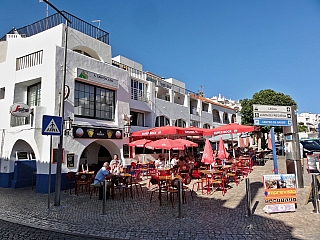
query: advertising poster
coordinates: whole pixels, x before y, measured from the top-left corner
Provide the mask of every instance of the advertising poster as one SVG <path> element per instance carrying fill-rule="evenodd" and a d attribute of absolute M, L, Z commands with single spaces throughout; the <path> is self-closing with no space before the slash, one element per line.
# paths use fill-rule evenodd
<path fill-rule="evenodd" d="M 296 180 L 294 174 L 277 174 L 273 175 L 263 175 L 264 193 L 264 197 L 266 206 L 265 206 L 264 210 L 269 213 L 274 212 L 280 212 L 295 211 L 295 204 L 297 203 L 296 188 Z"/>

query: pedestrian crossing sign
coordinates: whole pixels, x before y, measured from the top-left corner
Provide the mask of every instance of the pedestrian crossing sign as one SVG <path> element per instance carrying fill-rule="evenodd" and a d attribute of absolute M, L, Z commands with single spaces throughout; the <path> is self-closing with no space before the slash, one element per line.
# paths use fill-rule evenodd
<path fill-rule="evenodd" d="M 48 135 L 61 136 L 62 134 L 62 117 L 55 116 L 43 115 L 42 124 L 42 135 Z"/>

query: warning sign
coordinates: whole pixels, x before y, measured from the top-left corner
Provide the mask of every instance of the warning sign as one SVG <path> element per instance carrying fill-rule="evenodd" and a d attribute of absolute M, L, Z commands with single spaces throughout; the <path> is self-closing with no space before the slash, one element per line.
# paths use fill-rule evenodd
<path fill-rule="evenodd" d="M 53 135 L 60 136 L 62 132 L 62 117 L 53 116 L 43 115 L 42 124 L 42 135 Z"/>

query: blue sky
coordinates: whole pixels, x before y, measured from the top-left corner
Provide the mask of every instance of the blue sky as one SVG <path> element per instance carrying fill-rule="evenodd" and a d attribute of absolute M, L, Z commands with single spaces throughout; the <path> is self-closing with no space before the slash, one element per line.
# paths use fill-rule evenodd
<path fill-rule="evenodd" d="M 206 97 L 216 96 L 220 93 L 227 98 L 238 99 L 251 98 L 254 93 L 264 89 L 270 89 L 290 95 L 298 104 L 299 112 L 320 113 L 319 95 L 320 61 L 320 0 L 232 0 L 119 0 L 115 1 L 105 0 L 92 0 L 88 1 L 78 0 L 50 0 L 58 9 L 64 10 L 88 22 L 95 20 L 101 20 L 100 28 L 110 33 L 110 42 L 113 56 L 122 55 L 143 64 L 144 71 L 149 71 L 166 78 L 172 77 L 186 83 L 186 89 L 196 92 L 202 84 Z M 1 37 L 14 27 L 19 28 L 46 17 L 46 4 L 35 0 L 23 0 L 7 1 L 1 0 L 0 33 Z M 53 14 L 54 10 L 50 9 L 48 14 Z"/>

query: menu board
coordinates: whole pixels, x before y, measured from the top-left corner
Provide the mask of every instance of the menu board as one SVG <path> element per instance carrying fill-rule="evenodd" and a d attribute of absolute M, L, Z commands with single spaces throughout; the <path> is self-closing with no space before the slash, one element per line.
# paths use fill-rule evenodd
<path fill-rule="evenodd" d="M 68 154 L 67 155 L 67 167 L 69 168 L 73 168 L 74 166 L 74 158 L 75 154 L 74 153 L 70 153 Z"/>
<path fill-rule="evenodd" d="M 129 145 L 127 144 L 123 144 L 123 154 L 124 158 L 129 158 Z"/>
<path fill-rule="evenodd" d="M 317 170 L 317 164 L 319 160 L 319 156 L 315 154 L 311 155 L 307 155 L 307 159 L 308 167 L 309 170 Z"/>
<path fill-rule="evenodd" d="M 16 152 L 16 156 L 17 160 L 28 160 L 29 159 L 29 155 L 28 152 L 24 152 L 20 151 L 18 152 Z"/>
<path fill-rule="evenodd" d="M 52 151 L 52 163 L 55 163 L 53 164 L 57 163 L 58 157 L 58 148 L 53 148 Z M 62 164 L 64 161 L 64 149 L 62 149 Z"/>

